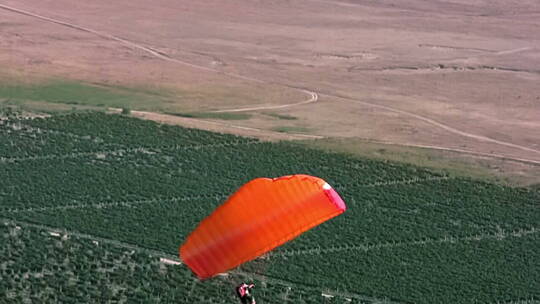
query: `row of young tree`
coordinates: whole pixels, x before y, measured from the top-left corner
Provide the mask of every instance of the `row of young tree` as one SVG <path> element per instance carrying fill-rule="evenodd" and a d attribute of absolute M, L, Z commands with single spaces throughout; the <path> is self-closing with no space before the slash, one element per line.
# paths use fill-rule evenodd
<path fill-rule="evenodd" d="M 230 303 L 236 301 L 233 287 L 239 282 L 247 279 L 256 284 L 256 296 L 259 302 L 276 304 L 291 301 L 298 303 L 361 303 L 359 300 L 336 296 L 332 299 L 323 297 L 320 288 L 302 284 L 274 282 L 271 278 L 262 281 L 233 273 L 226 277 L 217 277 L 204 282 L 198 281 L 186 267 L 161 264 L 158 257 L 127 248 L 106 243 L 94 243 L 91 239 L 83 238 L 68 234 L 52 235 L 48 231 L 12 222 L 3 222 L 0 228 L 0 239 L 3 245 L 0 249 L 2 260 L 0 290 L 3 296 L 2 302 L 11 303 L 33 301 L 71 303 L 105 302 L 124 303 Z"/>
<path fill-rule="evenodd" d="M 435 302 L 450 303 L 433 299 L 441 295 L 460 303 L 469 303 L 468 292 L 457 293 L 450 284 L 445 285 L 440 281 L 447 277 L 450 283 L 470 276 L 469 282 L 479 282 L 487 278 L 484 274 L 501 267 L 501 255 L 517 256 L 509 265 L 518 273 L 538 268 L 529 261 L 538 258 L 530 249 L 538 245 L 537 233 L 530 234 L 532 241 L 518 245 L 525 238 L 513 237 L 513 231 L 533 231 L 540 219 L 538 208 L 540 193 L 536 190 L 504 187 L 492 184 L 448 176 L 412 166 L 354 158 L 346 155 L 323 152 L 284 143 L 265 143 L 206 132 L 166 126 L 119 116 L 110 118 L 104 114 L 77 114 L 30 121 L 33 127 L 50 130 L 42 135 L 62 139 L 76 147 L 87 138 L 99 138 L 125 150 L 101 154 L 83 154 L 65 158 L 37 159 L 14 162 L 0 162 L 0 189 L 1 213 L 6 217 L 41 223 L 174 254 L 189 231 L 240 186 L 251 179 L 262 176 L 274 177 L 296 173 L 310 174 L 322 177 L 335 187 L 348 205 L 348 210 L 341 216 L 307 233 L 277 250 L 267 270 L 275 276 L 308 285 L 368 294 L 378 298 L 390 293 L 397 299 L 423 303 L 422 296 Z M 492 257 L 498 262 L 480 267 L 478 260 L 471 260 L 471 255 L 455 253 L 458 259 L 449 261 L 455 248 L 468 252 L 484 246 L 479 257 L 488 260 Z M 535 293 L 526 285 L 520 285 L 519 291 L 507 295 L 524 298 Z M 517 279 L 509 275 L 507 281 L 503 277 L 506 272 L 500 272 L 504 287 L 516 283 Z M 478 302 L 493 300 L 493 293 L 481 291 Z M 531 282 L 537 282 L 539 270 L 526 277 Z M 156 292 L 137 289 L 138 298 Z M 205 289 L 197 293 L 201 302 L 206 302 Z M 32 145 L 32 138 L 23 137 L 26 145 Z M 99 253 L 92 250 L 84 262 Z M 469 241 L 476 236 L 486 241 L 479 242 Z M 431 277 L 439 279 L 438 284 L 428 282 Z M 477 269 L 482 274 L 476 275 L 467 269 Z M 129 150 L 124 149 L 147 146 L 147 149 Z M 393 276 L 402 276 L 408 280 L 396 280 Z M 167 299 L 172 294 L 164 292 L 162 298 Z M 423 263 L 430 266 L 417 271 Z M 179 294 L 177 300 L 191 295 Z M 483 288 L 495 287 L 485 282 Z M 83 145 L 76 151 L 86 151 Z M 36 256 L 30 260 L 44 260 Z"/>

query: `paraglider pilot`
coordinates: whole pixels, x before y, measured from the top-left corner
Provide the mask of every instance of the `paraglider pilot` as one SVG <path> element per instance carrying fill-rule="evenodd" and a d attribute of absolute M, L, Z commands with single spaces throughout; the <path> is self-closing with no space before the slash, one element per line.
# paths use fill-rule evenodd
<path fill-rule="evenodd" d="M 250 291 L 254 286 L 254 284 L 249 284 L 243 283 L 236 288 L 236 292 L 242 304 L 256 304 L 255 299 L 253 296 Z"/>

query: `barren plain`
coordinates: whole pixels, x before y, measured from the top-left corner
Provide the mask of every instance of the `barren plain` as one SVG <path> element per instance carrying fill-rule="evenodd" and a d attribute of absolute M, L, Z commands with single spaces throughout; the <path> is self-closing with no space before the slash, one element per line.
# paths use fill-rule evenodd
<path fill-rule="evenodd" d="M 123 86 L 167 93 L 167 100 L 144 106 L 135 105 L 132 109 L 156 112 L 247 112 L 248 118 L 234 121 L 235 130 L 241 133 L 251 129 L 306 134 L 313 137 L 344 138 L 472 153 L 478 156 L 522 161 L 537 172 L 540 158 L 540 4 L 536 1 L 400 1 L 183 1 L 163 0 L 151 3 L 139 0 L 76 2 L 64 0 L 48 1 L 9 0 L 0 2 L 0 67 L 4 78 L 32 83 L 53 77 L 80 81 L 102 86 Z"/>

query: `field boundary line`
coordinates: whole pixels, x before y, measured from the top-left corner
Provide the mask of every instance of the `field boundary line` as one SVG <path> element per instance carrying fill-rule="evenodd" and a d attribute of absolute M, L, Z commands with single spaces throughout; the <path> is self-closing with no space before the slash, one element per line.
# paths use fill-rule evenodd
<path fill-rule="evenodd" d="M 102 209 L 118 207 L 132 207 L 139 205 L 168 202 L 177 202 L 197 200 L 201 199 L 214 200 L 219 200 L 227 198 L 230 195 L 220 194 L 214 195 L 205 195 L 183 196 L 164 198 L 153 198 L 133 200 L 104 202 L 90 203 L 83 203 L 42 207 L 16 208 L 11 208 L 0 209 L 0 211 L 13 214 L 17 213 L 34 212 L 43 212 L 57 210 L 84 209 L 89 208 Z"/>
<path fill-rule="evenodd" d="M 98 31 L 85 27 L 64 21 L 48 17 L 10 6 L 0 4 L 0 8 L 20 14 L 50 22 L 77 30 L 93 34 L 106 39 L 115 41 L 130 47 L 144 51 L 159 59 L 166 61 L 191 67 L 197 69 L 211 72 L 242 80 L 265 84 L 272 85 L 276 85 L 310 95 L 311 98 L 295 103 L 276 106 L 279 107 L 288 107 L 305 104 L 318 101 L 318 97 L 317 93 L 306 89 L 301 89 L 293 86 L 270 82 L 253 77 L 223 71 L 216 69 L 195 64 L 173 58 L 162 52 L 154 49 L 125 39 L 108 33 Z M 258 109 L 273 109 L 275 106 L 269 106 L 267 107 L 261 107 Z M 240 111 L 250 111 L 245 109 L 240 109 Z M 224 110 L 228 112 L 232 110 Z"/>
<path fill-rule="evenodd" d="M 519 48 L 508 49 L 506 50 L 496 52 L 496 55 L 504 55 L 517 53 L 525 51 L 531 50 L 534 48 L 532 47 L 521 47 Z"/>
<path fill-rule="evenodd" d="M 42 224 L 33 223 L 14 219 L 4 218 L 0 218 L 0 221 L 4 223 L 12 223 L 19 226 L 24 226 L 33 228 L 43 230 L 54 236 L 50 233 L 54 233 L 67 236 L 72 235 L 83 239 L 87 239 L 91 241 L 96 241 L 113 245 L 115 246 L 139 251 L 144 252 L 154 257 L 163 257 L 174 260 L 178 260 L 177 256 L 159 250 L 142 247 L 141 246 L 129 243 L 88 234 L 74 231 L 63 228 L 54 227 Z"/>
<path fill-rule="evenodd" d="M 495 233 L 480 233 L 462 237 L 446 236 L 443 238 L 425 238 L 409 241 L 398 241 L 369 244 L 343 245 L 328 247 L 315 247 L 307 249 L 293 250 L 286 250 L 282 252 L 271 254 L 270 257 L 285 257 L 301 255 L 317 255 L 329 253 L 349 251 L 365 251 L 363 252 L 387 248 L 394 248 L 412 246 L 418 246 L 436 244 L 472 242 L 477 242 L 492 239 L 497 241 L 513 237 L 518 238 L 529 235 L 540 233 L 540 228 L 533 227 L 528 229 L 520 229 L 512 231 L 506 231 L 502 229 Z"/>
<path fill-rule="evenodd" d="M 315 102 L 318 100 L 318 95 L 317 93 L 302 89 L 302 91 L 311 96 L 310 98 L 304 101 L 296 103 L 290 104 L 280 105 L 270 106 L 266 106 L 252 107 L 244 108 L 228 109 L 211 111 L 211 112 L 216 113 L 226 113 L 239 112 L 252 111 L 261 110 L 280 109 L 289 107 L 294 106 L 306 104 L 310 103 Z"/>
<path fill-rule="evenodd" d="M 13 163 L 38 160 L 46 160 L 65 159 L 83 157 L 91 156 L 94 155 L 97 159 L 101 156 L 121 154 L 140 153 L 159 154 L 161 151 L 151 151 L 160 149 L 171 150 L 195 150 L 211 148 L 216 148 L 233 147 L 243 145 L 259 144 L 263 142 L 252 140 L 254 141 L 235 141 L 213 144 L 191 145 L 182 146 L 182 145 L 145 146 L 129 147 L 113 150 L 103 150 L 84 152 L 76 152 L 65 154 L 54 154 L 19 157 L 4 157 L 0 156 L 0 163 Z"/>

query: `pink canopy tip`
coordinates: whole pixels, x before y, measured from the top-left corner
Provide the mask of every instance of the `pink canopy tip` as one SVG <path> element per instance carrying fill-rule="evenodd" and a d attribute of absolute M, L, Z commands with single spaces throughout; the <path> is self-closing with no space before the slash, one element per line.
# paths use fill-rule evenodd
<path fill-rule="evenodd" d="M 347 208 L 344 202 L 337 192 L 327 183 L 325 183 L 323 187 L 324 190 L 327 195 L 330 199 L 338 208 L 344 212 Z"/>

